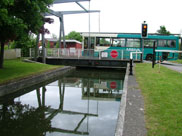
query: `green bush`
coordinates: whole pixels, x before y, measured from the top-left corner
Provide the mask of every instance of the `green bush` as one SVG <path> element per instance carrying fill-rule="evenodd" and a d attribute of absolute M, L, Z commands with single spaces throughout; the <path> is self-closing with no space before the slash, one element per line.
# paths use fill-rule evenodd
<path fill-rule="evenodd" d="M 30 48 L 34 48 L 36 43 L 36 41 L 33 37 L 33 36 L 30 35 L 28 38 L 26 37 L 19 39 L 21 40 L 15 41 L 14 42 L 11 47 L 14 48 L 21 48 L 21 51 L 22 57 L 29 57 L 29 50 Z"/>

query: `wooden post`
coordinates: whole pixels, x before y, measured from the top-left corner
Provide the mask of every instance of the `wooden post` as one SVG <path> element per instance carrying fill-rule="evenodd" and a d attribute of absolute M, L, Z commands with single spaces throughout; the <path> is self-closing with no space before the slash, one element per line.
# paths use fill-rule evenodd
<path fill-rule="evenodd" d="M 154 68 L 155 62 L 155 45 L 156 41 L 154 41 L 153 48 L 153 57 L 152 64 L 152 68 Z"/>

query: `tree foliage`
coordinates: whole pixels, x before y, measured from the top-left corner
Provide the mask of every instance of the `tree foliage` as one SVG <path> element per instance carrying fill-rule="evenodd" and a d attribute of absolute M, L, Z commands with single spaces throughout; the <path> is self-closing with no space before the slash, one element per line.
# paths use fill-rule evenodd
<path fill-rule="evenodd" d="M 43 32 L 46 32 L 46 30 L 42 28 L 42 29 L 40 28 L 43 26 L 44 22 L 51 22 L 51 20 L 46 19 L 42 16 L 47 10 L 48 5 L 52 3 L 53 0 L 0 0 L 0 42 L 1 46 L 0 59 L 0 68 L 4 67 L 3 66 L 3 62 L 4 46 L 5 42 L 6 42 L 19 39 L 23 39 L 26 37 L 28 37 L 29 33 L 38 33 L 38 32 L 40 29 L 45 31 L 41 31 Z"/>
<path fill-rule="evenodd" d="M 52 0 L 36 0 L 32 1 L 28 0 L 1 0 L 0 3 L 0 32 L 1 30 L 0 37 L 0 41 L 4 40 L 6 42 L 10 40 L 14 40 L 14 39 L 18 38 L 23 35 L 28 35 L 29 32 L 36 33 L 37 33 L 42 26 L 44 22 L 44 17 L 41 15 L 47 11 L 47 5 L 52 3 Z"/>
<path fill-rule="evenodd" d="M 48 48 L 51 48 L 50 42 L 48 40 L 47 45 L 46 47 Z"/>
<path fill-rule="evenodd" d="M 59 45 L 59 41 L 57 41 L 56 44 L 56 48 L 57 48 L 61 47 Z"/>
<path fill-rule="evenodd" d="M 34 48 L 36 43 L 36 39 L 32 36 L 34 35 L 30 35 L 27 37 L 25 37 L 13 42 L 14 48 L 21 48 L 21 53 L 23 57 L 29 57 L 29 48 Z"/>
<path fill-rule="evenodd" d="M 168 32 L 165 26 L 160 26 L 160 29 L 156 31 L 158 32 L 156 33 L 168 35 L 170 34 L 169 30 Z"/>
<path fill-rule="evenodd" d="M 73 39 L 81 42 L 82 40 L 82 36 L 80 35 L 81 34 L 75 31 L 73 31 L 69 33 L 66 37 L 66 39 Z"/>
<path fill-rule="evenodd" d="M 44 132 L 51 131 L 51 121 L 46 119 L 45 116 L 45 111 L 47 111 L 49 107 L 43 107 L 35 108 L 25 104 L 21 104 L 20 102 L 15 102 L 14 104 L 10 105 L 3 104 L 3 112 L 0 113 L 0 130 L 1 136 L 41 136 L 46 133 Z"/>

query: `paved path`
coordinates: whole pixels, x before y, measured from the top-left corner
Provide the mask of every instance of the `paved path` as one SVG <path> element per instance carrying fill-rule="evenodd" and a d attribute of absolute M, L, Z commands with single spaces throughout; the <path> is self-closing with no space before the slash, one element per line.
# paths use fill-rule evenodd
<path fill-rule="evenodd" d="M 128 84 L 127 95 L 127 99 L 125 113 L 125 119 L 123 132 L 123 136 L 145 136 L 147 132 L 145 125 L 144 114 L 144 105 L 143 96 L 141 95 L 141 91 L 138 86 L 137 81 L 136 83 L 135 72 L 134 75 L 128 77 Z"/>
<path fill-rule="evenodd" d="M 162 63 L 160 64 L 172 70 L 182 73 L 182 64 L 178 64 L 167 61 L 165 61 Z"/>
<path fill-rule="evenodd" d="M 163 61 L 161 64 L 161 65 L 166 67 L 172 70 L 182 73 L 182 64 L 173 63 L 169 61 Z M 144 61 L 144 63 L 151 63 L 151 67 L 152 66 L 152 62 L 150 61 Z"/>

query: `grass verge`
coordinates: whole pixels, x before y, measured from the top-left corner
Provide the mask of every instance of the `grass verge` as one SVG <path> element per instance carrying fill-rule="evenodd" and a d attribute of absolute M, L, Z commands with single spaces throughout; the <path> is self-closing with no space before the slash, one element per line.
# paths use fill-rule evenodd
<path fill-rule="evenodd" d="M 177 72 L 173 71 L 161 66 L 160 73 L 157 64 L 153 70 L 151 64 L 147 64 L 143 63 L 145 64 L 136 64 L 135 71 L 136 69 L 136 78 L 142 91 L 143 97 L 144 95 L 145 107 L 145 116 L 146 124 L 148 132 L 148 136 L 181 136 L 182 134 L 182 74 L 181 74 Z"/>
<path fill-rule="evenodd" d="M 23 62 L 19 59 L 15 59 L 17 60 L 5 60 L 4 63 L 4 68 L 2 69 L 0 69 L 0 84 L 2 84 L 10 81 L 19 79 L 24 78 L 41 73 L 42 72 L 43 72 L 55 69 L 61 66 L 45 65 L 47 64 L 31 63 Z"/>
<path fill-rule="evenodd" d="M 182 59 L 177 59 L 179 60 L 171 61 L 171 62 L 175 63 L 182 64 Z"/>

